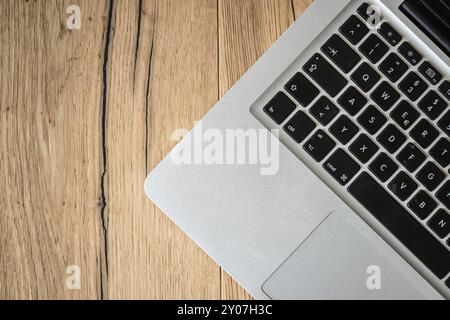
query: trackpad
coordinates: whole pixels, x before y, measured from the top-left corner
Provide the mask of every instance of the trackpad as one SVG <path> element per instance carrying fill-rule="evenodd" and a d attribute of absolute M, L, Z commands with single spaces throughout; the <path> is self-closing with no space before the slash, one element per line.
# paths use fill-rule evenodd
<path fill-rule="evenodd" d="M 272 299 L 442 299 L 441 295 L 430 285 L 365 223 L 352 212 L 333 212 L 310 236 L 278 269 L 264 284 L 262 290 Z"/>

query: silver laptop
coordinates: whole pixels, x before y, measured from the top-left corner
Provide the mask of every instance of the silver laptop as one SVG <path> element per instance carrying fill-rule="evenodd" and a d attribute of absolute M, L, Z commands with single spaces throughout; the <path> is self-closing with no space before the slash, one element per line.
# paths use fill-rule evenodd
<path fill-rule="evenodd" d="M 180 129 L 167 139 L 179 139 L 179 144 L 150 174 L 145 185 L 146 195 L 256 299 L 450 299 L 450 141 L 450 0 L 369 0 L 316 0 L 311 6 L 270 49 L 190 132 Z"/>

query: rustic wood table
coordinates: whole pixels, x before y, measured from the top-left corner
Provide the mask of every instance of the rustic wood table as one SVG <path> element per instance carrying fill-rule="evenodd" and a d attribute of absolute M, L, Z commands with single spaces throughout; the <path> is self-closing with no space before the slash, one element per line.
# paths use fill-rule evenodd
<path fill-rule="evenodd" d="M 146 175 L 175 146 L 169 135 L 177 128 L 191 128 L 264 52 L 306 8 L 312 0 L 44 0 L 0 0 L 0 299 L 246 299 L 250 296 L 146 198 L 143 188 Z M 81 29 L 67 29 L 67 8 L 74 4 L 80 7 Z M 67 286 L 73 265 L 79 266 L 80 288 Z"/>

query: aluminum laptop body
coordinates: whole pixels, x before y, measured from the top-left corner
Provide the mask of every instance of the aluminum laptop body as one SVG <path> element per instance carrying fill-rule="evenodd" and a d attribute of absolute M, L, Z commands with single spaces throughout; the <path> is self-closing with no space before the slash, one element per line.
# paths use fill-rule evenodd
<path fill-rule="evenodd" d="M 378 8 L 381 20 L 374 28 L 358 11 L 364 1 L 338 0 L 316 0 L 309 8 L 238 82 L 180 142 L 177 146 L 150 174 L 145 183 L 146 195 L 256 299 L 450 299 L 450 249 L 447 228 L 448 209 L 443 198 L 449 175 L 445 151 L 436 155 L 439 146 L 447 142 L 445 126 L 450 91 L 445 91 L 450 75 L 450 59 L 442 43 L 433 39 L 400 8 L 402 0 L 366 1 L 371 8 Z M 194 159 L 202 142 L 204 147 L 215 137 L 222 137 L 223 151 L 238 159 L 239 147 L 230 151 L 225 145 L 234 137 L 230 133 L 244 133 L 249 141 L 256 136 L 259 147 L 272 152 L 271 161 L 250 161 L 252 149 L 245 149 L 243 161 L 222 161 L 210 153 L 212 160 L 204 156 Z M 419 102 L 434 93 L 447 105 L 437 117 L 422 111 Z M 425 155 L 427 159 L 414 170 L 404 167 L 411 163 L 399 160 L 409 144 Z M 363 115 L 370 106 L 386 119 L 377 133 L 367 129 Z M 376 97 L 376 92 L 383 83 L 398 93 L 397 101 L 388 109 Z M 407 68 L 397 79 L 380 65 L 390 56 L 399 58 Z M 352 150 L 360 138 L 370 139 L 378 150 L 365 162 L 357 152 L 363 147 Z M 351 87 L 368 101 L 358 110 L 353 110 L 342 98 Z M 430 125 L 440 132 L 428 147 L 422 130 L 415 137 L 420 122 Z M 336 63 L 333 59 L 339 48 L 327 44 L 335 40 L 338 45 L 352 48 L 356 54 Z M 331 127 L 345 128 L 349 126 L 335 123 L 349 120 L 358 132 L 347 140 Z M 351 25 L 358 28 L 366 26 L 369 31 L 356 40 L 352 38 L 358 31 L 343 27 L 353 15 L 361 22 Z M 379 47 L 362 48 L 369 38 L 381 39 L 379 44 L 388 50 L 377 60 L 370 55 L 378 53 Z M 419 216 L 422 204 L 420 198 L 425 196 L 436 205 L 427 217 Z M 385 181 L 380 177 L 388 166 L 383 162 L 382 153 L 398 166 Z M 333 120 L 320 120 L 324 113 L 319 111 L 328 103 L 337 110 Z M 340 75 L 333 83 L 317 74 L 330 67 Z M 368 89 L 364 87 L 372 74 L 363 69 L 366 63 L 380 78 Z M 445 175 L 434 187 L 429 171 L 436 167 Z M 410 105 L 420 114 L 413 121 L 399 111 Z M 402 132 L 403 143 L 396 151 L 390 149 L 392 137 L 397 139 L 396 132 Z M 406 48 L 406 41 L 423 57 L 415 66 L 413 53 L 400 51 Z M 402 178 L 410 179 L 416 188 L 406 197 Z M 324 137 L 329 140 L 329 150 L 321 155 L 315 145 L 324 146 Z M 187 149 L 193 151 L 191 163 L 180 161 Z M 304 87 L 312 88 L 297 100 L 296 93 Z M 407 80 L 417 74 L 420 79 L 412 82 L 409 90 Z M 379 30 L 384 21 L 394 30 Z M 427 88 L 414 96 L 423 81 Z M 360 61 L 350 66 L 351 58 L 358 56 Z M 425 61 L 431 65 L 430 70 L 423 70 Z M 302 133 L 309 124 L 312 129 L 307 133 Z M 378 210 L 379 205 L 386 206 L 389 210 Z M 305 125 L 298 126 L 299 121 L 307 121 Z M 399 123 L 396 114 L 402 119 Z"/>

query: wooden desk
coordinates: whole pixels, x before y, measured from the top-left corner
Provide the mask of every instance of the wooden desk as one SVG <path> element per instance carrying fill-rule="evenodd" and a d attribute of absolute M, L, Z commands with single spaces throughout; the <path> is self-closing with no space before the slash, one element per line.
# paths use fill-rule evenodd
<path fill-rule="evenodd" d="M 264 52 L 309 4 L 311 0 L 116 0 L 95 0 L 33 1 L 1 0 L 0 5 L 0 125 L 0 299 L 53 299 L 148 299 L 183 298 L 190 299 L 245 299 L 250 297 L 235 282 L 145 197 L 143 188 L 146 175 L 174 146 L 169 137 L 176 128 L 191 128 Z M 82 29 L 68 31 L 66 7 L 76 3 L 81 9 Z M 69 290 L 66 286 L 66 267 L 78 264 L 81 272 L 81 290 Z"/>

